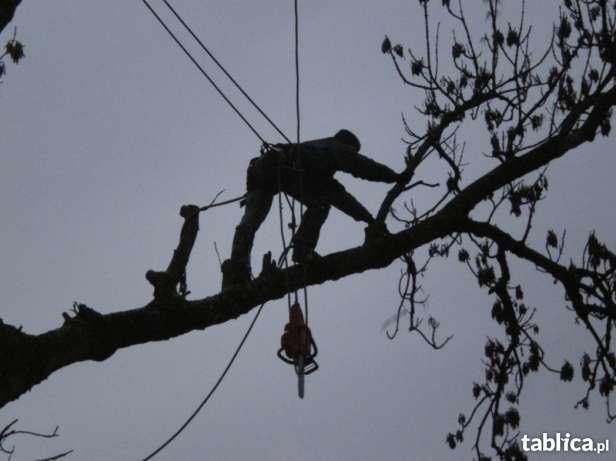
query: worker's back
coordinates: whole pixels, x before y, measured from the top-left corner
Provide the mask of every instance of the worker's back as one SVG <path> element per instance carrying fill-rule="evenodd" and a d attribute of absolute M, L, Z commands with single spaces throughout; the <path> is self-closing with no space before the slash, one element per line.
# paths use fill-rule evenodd
<path fill-rule="evenodd" d="M 306 175 L 313 179 L 319 177 L 322 179 L 331 178 L 339 168 L 337 159 L 341 151 L 348 151 L 350 148 L 332 137 L 318 139 L 302 142 L 298 146 L 291 144 L 287 144 L 280 146 L 284 148 L 290 165 L 293 165 L 304 171 Z"/>

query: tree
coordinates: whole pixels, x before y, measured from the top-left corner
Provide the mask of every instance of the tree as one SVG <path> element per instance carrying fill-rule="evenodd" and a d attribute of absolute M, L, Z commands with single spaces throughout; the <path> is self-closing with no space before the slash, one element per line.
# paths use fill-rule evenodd
<path fill-rule="evenodd" d="M 104 315 L 78 303 L 60 328 L 36 336 L 9 325 L 1 325 L 2 381 L 0 400 L 4 406 L 59 369 L 82 360 L 106 360 L 118 349 L 153 341 L 160 341 L 227 321 L 298 288 L 337 279 L 366 270 L 383 268 L 401 259 L 406 270 L 401 279 L 401 298 L 392 336 L 396 334 L 402 314 L 409 314 L 409 330 L 418 332 L 436 349 L 445 344 L 436 336 L 438 321 L 430 319 L 425 331 L 416 308 L 422 301 L 418 277 L 426 272 L 432 260 L 452 254 L 471 271 L 493 300 L 492 318 L 503 327 L 505 339 L 490 339 L 486 345 L 486 381 L 472 388 L 478 403 L 468 416 L 459 416 L 459 429 L 446 438 L 452 448 L 462 441 L 468 427 L 478 428 L 475 444 L 476 457 L 481 458 L 487 453 L 479 435 L 489 430 L 489 446 L 502 460 L 524 456 L 511 436 L 520 422 L 517 407 L 527 375 L 542 369 L 558 373 L 565 382 L 573 378 L 573 367 L 567 362 L 559 369 L 547 365 L 531 309 L 525 305 L 523 288 L 514 282 L 510 264 L 512 256 L 533 265 L 561 285 L 568 304 L 596 344 L 596 351 L 582 356 L 581 374 L 589 389 L 579 405 L 585 406 L 592 391 L 605 399 L 609 420 L 612 416 L 609 400 L 614 382 L 615 364 L 611 334 L 613 324 L 616 256 L 592 233 L 579 259 L 566 266 L 561 262 L 565 237 L 552 230 L 545 236 L 545 248 L 540 252 L 529 244 L 532 222 L 548 189 L 546 166 L 567 154 L 575 154 L 599 135 L 609 136 L 612 105 L 616 103 L 615 73 L 616 43 L 613 6 L 606 1 L 592 0 L 583 4 L 566 1 L 552 40 L 540 57 L 530 52 L 531 33 L 523 13 L 516 24 L 502 25 L 497 1 L 487 2 L 489 28 L 478 43 L 474 40 L 462 8 L 443 1 L 443 8 L 459 26 L 450 48 L 451 64 L 443 75 L 438 67 L 438 36 L 430 20 L 430 1 L 419 1 L 426 21 L 426 51 L 409 50 L 386 39 L 381 47 L 406 85 L 426 91 L 421 112 L 428 124 L 422 133 L 405 123 L 408 144 L 404 180 L 391 189 L 383 201 L 376 218 L 382 223 L 390 216 L 404 228 L 391 234 L 369 233 L 363 246 L 336 252 L 302 266 L 279 270 L 265 263 L 260 274 L 251 284 L 198 300 L 188 300 L 178 290 L 199 227 L 195 207 L 182 208 L 184 223 L 178 249 L 166 271 L 147 273 L 154 288 L 154 299 L 143 307 Z M 467 179 L 468 165 L 463 163 L 463 145 L 456 137 L 457 129 L 465 124 L 483 125 L 491 146 L 481 174 Z M 392 207 L 419 187 L 440 187 L 443 195 L 436 203 L 417 209 L 411 201 L 400 210 Z M 434 160 L 442 161 L 448 175 L 442 186 L 420 176 L 420 167 Z"/>

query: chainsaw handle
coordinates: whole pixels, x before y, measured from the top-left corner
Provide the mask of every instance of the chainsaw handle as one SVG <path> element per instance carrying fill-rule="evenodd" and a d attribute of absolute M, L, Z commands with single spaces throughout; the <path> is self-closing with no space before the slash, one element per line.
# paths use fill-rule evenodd
<path fill-rule="evenodd" d="M 318 349 L 316 343 L 313 338 L 312 334 L 310 333 L 309 335 L 311 348 L 315 351 L 311 354 L 312 359 L 318 355 Z"/>
<path fill-rule="evenodd" d="M 282 346 L 277 352 L 277 356 L 284 362 L 291 365 L 295 365 L 295 361 L 292 360 L 284 356 L 284 349 Z"/>

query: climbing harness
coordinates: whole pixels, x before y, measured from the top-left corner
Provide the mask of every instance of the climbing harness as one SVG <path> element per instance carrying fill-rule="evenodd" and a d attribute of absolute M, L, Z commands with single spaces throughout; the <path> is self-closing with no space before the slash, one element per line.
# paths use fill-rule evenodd
<path fill-rule="evenodd" d="M 285 325 L 283 334 L 281 337 L 281 346 L 277 353 L 278 357 L 286 363 L 293 365 L 298 378 L 298 396 L 303 399 L 304 395 L 304 376 L 312 373 L 319 368 L 318 364 L 315 360 L 318 350 L 310 329 L 305 322 L 303 314 L 299 303 L 294 303 L 289 311 L 289 322 Z"/>

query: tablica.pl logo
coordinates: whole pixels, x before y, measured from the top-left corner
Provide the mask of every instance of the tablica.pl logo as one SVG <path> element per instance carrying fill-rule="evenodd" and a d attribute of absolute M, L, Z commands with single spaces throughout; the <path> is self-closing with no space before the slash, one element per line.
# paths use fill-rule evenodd
<path fill-rule="evenodd" d="M 526 434 L 521 437 L 522 449 L 526 452 L 591 452 L 599 454 L 609 452 L 609 439 L 598 441 L 589 437 L 582 437 L 572 436 L 569 432 L 562 434 L 557 431 L 553 436 L 543 432 L 540 437 L 530 437 Z"/>

